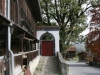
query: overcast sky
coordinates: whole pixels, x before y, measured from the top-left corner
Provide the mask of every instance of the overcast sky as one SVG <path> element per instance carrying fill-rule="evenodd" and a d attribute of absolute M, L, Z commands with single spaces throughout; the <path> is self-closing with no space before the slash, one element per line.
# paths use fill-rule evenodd
<path fill-rule="evenodd" d="M 85 45 L 84 41 L 83 43 L 79 43 L 74 45 L 79 53 L 81 51 L 86 51 Z"/>
<path fill-rule="evenodd" d="M 79 35 L 85 35 L 89 33 L 89 28 L 88 27 Z M 88 26 L 90 23 L 90 21 L 91 17 L 89 16 L 88 15 L 87 20 Z"/>

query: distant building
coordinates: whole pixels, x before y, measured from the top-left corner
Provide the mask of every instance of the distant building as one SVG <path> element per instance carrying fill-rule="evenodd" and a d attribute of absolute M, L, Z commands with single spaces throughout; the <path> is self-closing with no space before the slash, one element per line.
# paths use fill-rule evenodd
<path fill-rule="evenodd" d="M 79 61 L 85 61 L 86 59 L 87 53 L 85 52 L 80 52 L 77 54 L 79 57 Z"/>
<path fill-rule="evenodd" d="M 66 49 L 67 53 L 66 54 L 66 58 L 72 58 L 76 56 L 76 51 L 77 51 L 76 47 L 72 46 L 71 47 Z"/>

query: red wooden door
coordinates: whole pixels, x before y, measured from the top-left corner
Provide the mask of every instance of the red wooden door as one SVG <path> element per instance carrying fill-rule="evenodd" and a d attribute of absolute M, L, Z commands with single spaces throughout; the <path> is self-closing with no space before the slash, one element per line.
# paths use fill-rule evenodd
<path fill-rule="evenodd" d="M 53 56 L 53 41 L 42 41 L 42 56 Z"/>

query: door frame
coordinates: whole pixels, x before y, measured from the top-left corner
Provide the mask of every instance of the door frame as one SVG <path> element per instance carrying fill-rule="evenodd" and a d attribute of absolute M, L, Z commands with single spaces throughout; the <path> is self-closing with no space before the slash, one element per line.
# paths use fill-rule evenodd
<path fill-rule="evenodd" d="M 40 55 L 42 55 L 42 41 L 53 41 L 53 56 L 55 56 L 55 39 L 53 35 L 51 33 L 47 32 L 43 34 L 42 34 L 40 38 Z M 47 34 L 51 35 L 53 39 L 51 40 L 42 40 L 42 37 L 46 34 Z"/>
<path fill-rule="evenodd" d="M 52 40 L 42 40 L 41 43 L 41 56 L 43 51 L 42 48 L 42 42 L 47 42 L 51 41 L 53 44 L 53 48 L 52 46 L 53 52 L 53 57 L 55 55 L 54 48 L 54 41 Z"/>

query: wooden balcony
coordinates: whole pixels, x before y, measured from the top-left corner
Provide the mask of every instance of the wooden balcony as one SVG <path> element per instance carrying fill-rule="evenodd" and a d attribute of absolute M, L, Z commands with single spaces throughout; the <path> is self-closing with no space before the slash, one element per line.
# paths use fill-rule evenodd
<path fill-rule="evenodd" d="M 14 55 L 14 61 L 15 65 L 14 63 L 15 67 L 14 65 L 15 71 L 15 73 L 17 73 L 22 70 L 23 67 L 27 67 L 32 60 L 34 60 L 34 58 L 38 56 L 38 50 L 36 50 L 32 51 L 23 53 L 17 54 Z"/>
<path fill-rule="evenodd" d="M 28 53 L 27 54 L 28 62 L 31 62 L 37 55 L 38 57 L 38 50 L 34 50 L 36 51 L 32 51 Z"/>
<path fill-rule="evenodd" d="M 32 60 L 34 60 L 34 58 L 38 56 L 38 50 L 33 50 L 35 51 L 26 52 L 24 53 L 14 54 L 14 74 L 17 74 L 21 72 L 23 68 L 23 67 L 27 67 Z M 2 56 L 0 56 L 0 75 L 5 75 L 6 71 L 6 65 L 4 61 L 4 57 Z"/>

